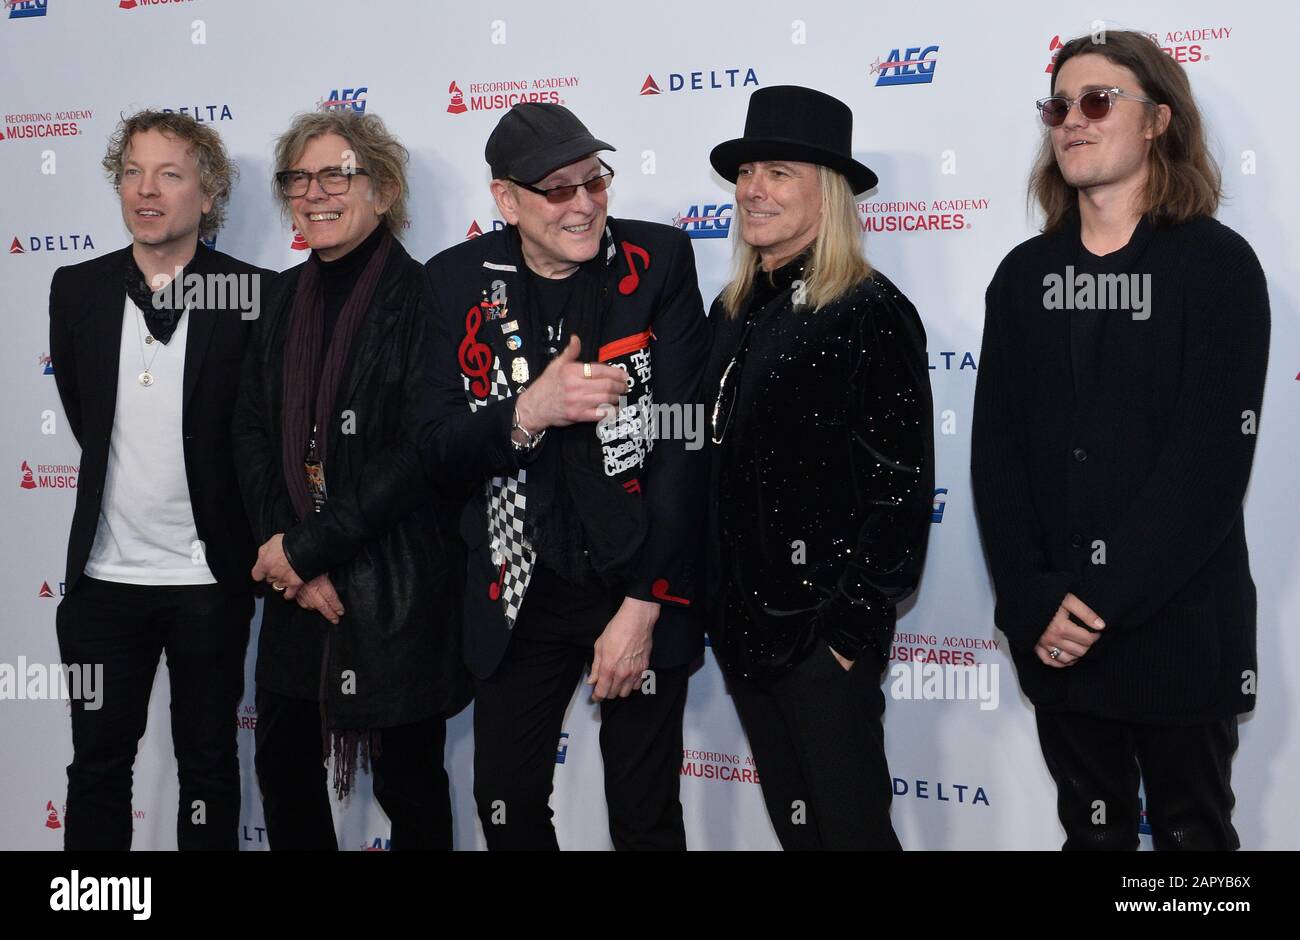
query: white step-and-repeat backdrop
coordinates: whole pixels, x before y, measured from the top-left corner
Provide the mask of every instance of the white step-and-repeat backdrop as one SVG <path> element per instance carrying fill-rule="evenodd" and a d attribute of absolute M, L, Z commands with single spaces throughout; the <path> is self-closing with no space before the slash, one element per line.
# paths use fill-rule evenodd
<path fill-rule="evenodd" d="M 859 204 L 868 254 L 914 301 L 927 326 L 936 414 L 936 492 L 929 558 L 920 596 L 900 620 L 894 662 L 988 665 L 997 677 L 982 700 L 888 700 L 887 743 L 900 839 L 907 849 L 1057 848 L 1062 838 L 1028 703 L 1020 696 L 1003 638 L 991 624 L 991 596 L 972 510 L 968 468 L 971 403 L 977 373 L 985 287 L 1003 254 L 1036 231 L 1024 197 L 1027 172 L 1042 129 L 1032 102 L 1047 93 L 1054 48 L 1098 22 L 1146 31 L 1187 70 L 1206 116 L 1228 196 L 1220 218 L 1251 241 L 1269 278 L 1273 315 L 1272 359 L 1246 519 L 1259 602 L 1259 704 L 1243 725 L 1234 774 L 1237 825 L 1246 848 L 1298 848 L 1300 825 L 1292 783 L 1300 774 L 1296 697 L 1300 690 L 1300 585 L 1295 504 L 1299 223 L 1293 64 L 1284 50 L 1300 30 L 1300 11 L 1275 4 L 1195 2 L 1035 3 L 684 2 L 542 4 L 505 0 L 489 5 L 424 0 L 261 0 L 6 0 L 0 18 L 0 276 L 1 344 L 0 467 L 6 468 L 0 570 L 0 669 L 58 662 L 54 624 L 80 457 L 58 401 L 48 349 L 48 288 L 53 269 L 124 246 L 128 237 L 99 161 L 119 116 L 147 106 L 187 111 L 220 131 L 242 174 L 218 248 L 260 265 L 281 270 L 304 259 L 271 202 L 272 142 L 296 111 L 345 106 L 381 115 L 411 150 L 412 221 L 404 243 L 418 260 L 497 225 L 482 146 L 503 111 L 519 100 L 562 102 L 617 148 L 611 214 L 677 224 L 692 235 L 706 306 L 727 278 L 732 191 L 708 166 L 708 150 L 741 131 L 750 91 L 785 82 L 812 86 L 843 98 L 855 111 L 855 151 L 882 180 Z M 690 845 L 696 848 L 775 848 L 746 743 L 715 663 L 708 653 L 690 685 L 681 779 Z M 13 684 L 0 700 L 0 849 L 61 847 L 70 733 L 66 701 L 20 698 Z M 608 848 L 597 741 L 599 715 L 582 688 L 573 699 L 556 753 L 554 808 L 563 848 Z M 174 849 L 178 791 L 170 740 L 166 670 L 160 669 L 134 777 L 135 848 Z M 446 760 L 453 782 L 458 847 L 483 846 L 473 806 L 470 711 L 450 721 Z M 245 783 L 241 841 L 248 850 L 267 847 L 253 765 L 253 632 L 245 700 L 236 715 Z M 385 849 L 389 828 L 365 780 L 336 819 L 346 849 Z"/>

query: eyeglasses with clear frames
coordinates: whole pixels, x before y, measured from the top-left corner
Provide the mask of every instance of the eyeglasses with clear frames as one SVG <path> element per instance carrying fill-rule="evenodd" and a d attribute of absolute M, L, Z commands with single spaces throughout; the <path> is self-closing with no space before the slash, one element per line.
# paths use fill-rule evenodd
<path fill-rule="evenodd" d="M 1076 101 L 1082 115 L 1091 122 L 1104 119 L 1110 112 L 1117 98 L 1125 98 L 1149 105 L 1157 105 L 1154 100 L 1125 92 L 1117 87 L 1088 90 L 1076 98 L 1070 98 L 1060 95 L 1056 95 L 1038 100 L 1036 105 L 1044 124 L 1051 128 L 1062 125 Z"/>

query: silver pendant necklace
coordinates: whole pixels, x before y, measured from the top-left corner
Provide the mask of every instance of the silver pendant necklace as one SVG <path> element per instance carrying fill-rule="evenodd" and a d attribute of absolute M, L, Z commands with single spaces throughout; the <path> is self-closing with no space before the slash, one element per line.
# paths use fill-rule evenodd
<path fill-rule="evenodd" d="M 143 314 L 137 306 L 137 317 L 136 324 L 141 346 L 141 357 L 143 370 L 137 376 L 138 383 L 145 388 L 153 385 L 155 381 L 151 368 L 163 344 L 159 343 L 152 356 L 146 365 L 144 349 L 146 343 L 151 344 L 155 343 L 155 338 L 151 335 L 145 336 L 141 323 L 143 319 Z"/>

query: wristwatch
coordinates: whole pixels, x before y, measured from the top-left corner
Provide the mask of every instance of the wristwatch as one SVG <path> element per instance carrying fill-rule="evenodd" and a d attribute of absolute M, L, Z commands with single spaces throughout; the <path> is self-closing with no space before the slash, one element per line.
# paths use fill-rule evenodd
<path fill-rule="evenodd" d="M 513 411 L 511 430 L 511 442 L 517 453 L 529 453 L 539 444 L 546 432 L 545 428 L 534 435 L 520 424 L 517 406 Z M 516 441 L 514 433 L 517 429 L 525 438 L 524 442 Z"/>

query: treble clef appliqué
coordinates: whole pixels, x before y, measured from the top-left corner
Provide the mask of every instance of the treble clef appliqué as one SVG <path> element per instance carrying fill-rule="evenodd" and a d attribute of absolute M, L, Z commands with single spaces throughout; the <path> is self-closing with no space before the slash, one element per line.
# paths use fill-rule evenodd
<path fill-rule="evenodd" d="M 485 399 L 490 389 L 489 376 L 494 357 L 490 346 L 478 341 L 477 333 L 483 322 L 483 315 L 478 304 L 469 309 L 466 318 L 466 334 L 460 344 L 458 352 L 459 364 L 464 374 L 471 380 L 470 391 L 478 399 Z"/>

